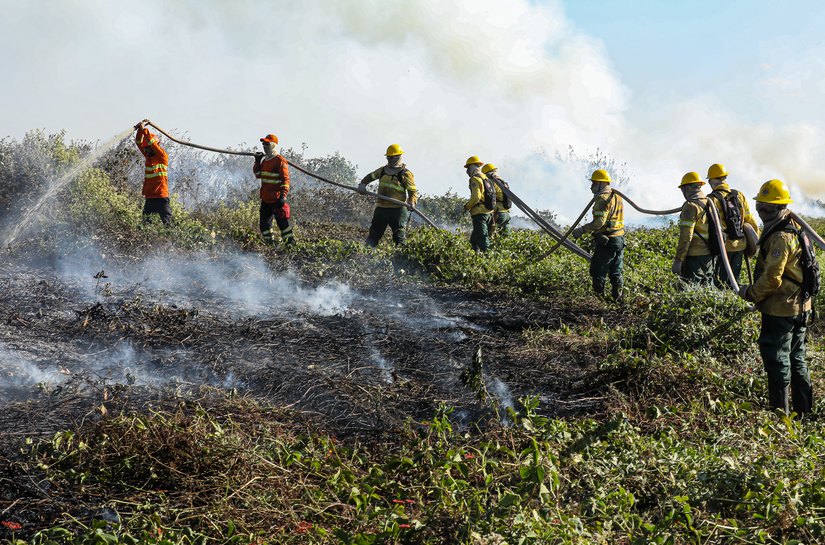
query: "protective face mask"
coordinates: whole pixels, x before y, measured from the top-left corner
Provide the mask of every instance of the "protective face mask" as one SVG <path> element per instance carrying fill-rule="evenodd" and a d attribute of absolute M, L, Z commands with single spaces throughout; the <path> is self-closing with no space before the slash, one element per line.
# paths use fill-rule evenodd
<path fill-rule="evenodd" d="M 396 167 L 400 165 L 401 163 L 401 156 L 399 155 L 397 156 L 388 156 L 387 158 L 387 162 L 388 166 L 392 167 Z"/>
<path fill-rule="evenodd" d="M 773 207 L 763 207 L 759 206 L 761 207 L 757 207 L 757 212 L 760 218 L 763 222 L 765 224 L 771 223 L 773 221 L 779 216 L 781 210 L 777 208 Z"/>
<path fill-rule="evenodd" d="M 695 187 L 688 186 L 683 189 L 683 194 L 686 200 L 692 200 L 701 198 L 705 197 L 705 196 L 701 188 L 697 184 L 693 184 Z"/>
<path fill-rule="evenodd" d="M 273 143 L 268 142 L 264 142 L 263 147 L 265 155 L 269 158 L 273 157 L 276 153 L 275 152 L 275 147 Z"/>

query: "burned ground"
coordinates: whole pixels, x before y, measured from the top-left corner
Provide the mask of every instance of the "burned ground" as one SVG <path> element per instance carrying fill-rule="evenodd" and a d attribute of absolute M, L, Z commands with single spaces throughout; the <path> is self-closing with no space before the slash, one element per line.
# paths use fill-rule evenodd
<path fill-rule="evenodd" d="M 79 395 L 78 387 L 123 397 L 135 389 L 165 391 L 173 387 L 183 398 L 205 385 L 320 414 L 339 432 L 388 430 L 397 427 L 407 418 L 427 418 L 441 402 L 465 411 L 468 419 L 478 418 L 489 408 L 460 379 L 481 347 L 486 386 L 498 404 L 512 405 L 513 399 L 526 394 L 544 395 L 549 413 L 565 413 L 589 385 L 570 382 L 594 370 L 596 361 L 577 362 L 565 348 L 554 354 L 525 347 L 521 334 L 533 328 L 556 328 L 581 320 L 581 315 L 554 305 L 502 296 L 493 298 L 469 291 L 428 286 L 409 281 L 391 285 L 356 288 L 337 283 L 309 286 L 293 275 L 277 295 L 265 294 L 280 274 L 266 279 L 230 272 L 216 281 L 240 280 L 220 294 L 192 278 L 192 284 L 177 291 L 122 280 L 117 272 L 107 273 L 107 278 L 62 278 L 52 271 L 19 265 L 5 265 L 0 283 L 0 344 L 3 360 L 0 369 L 7 377 L 5 414 L 23 414 L 29 404 L 42 412 L 44 403 L 59 409 L 61 397 Z M 43 413 L 38 420 L 52 424 L 32 427 L 33 419 L 5 422 L 5 429 L 15 432 L 54 431 L 70 422 Z M 229 262 L 210 262 L 208 271 L 229 266 Z M 242 300 L 225 294 L 245 291 Z M 168 267 L 193 267 L 193 261 Z"/>

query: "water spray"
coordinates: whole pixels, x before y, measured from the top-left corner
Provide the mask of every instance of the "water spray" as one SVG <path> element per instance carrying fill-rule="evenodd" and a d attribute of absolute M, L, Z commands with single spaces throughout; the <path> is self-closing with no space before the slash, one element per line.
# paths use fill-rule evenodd
<path fill-rule="evenodd" d="M 41 197 L 24 215 L 3 243 L 3 247 L 10 248 L 17 239 L 31 224 L 39 215 L 41 209 L 69 183 L 98 159 L 110 150 L 118 145 L 132 133 L 134 128 L 130 127 L 98 147 L 86 157 L 57 179 Z"/>

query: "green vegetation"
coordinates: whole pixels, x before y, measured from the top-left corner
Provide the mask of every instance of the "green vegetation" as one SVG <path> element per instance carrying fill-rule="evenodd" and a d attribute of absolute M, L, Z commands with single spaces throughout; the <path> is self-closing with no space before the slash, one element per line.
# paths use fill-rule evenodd
<path fill-rule="evenodd" d="M 137 256 L 157 248 L 210 252 L 239 247 L 264 254 L 275 266 L 292 267 L 308 279 L 333 277 L 370 283 L 378 273 L 395 282 L 422 282 L 542 301 L 559 312 L 584 318 L 516 332 L 526 349 L 554 355 L 562 351 L 591 360 L 610 383 L 597 386 L 601 409 L 581 416 L 551 417 L 535 397 L 522 398 L 518 407 L 491 424 L 467 428 L 458 426 L 445 406 L 425 422 L 412 422 L 381 437 L 340 438 L 331 430 L 289 410 L 219 392 L 207 403 L 184 403 L 176 410 L 111 416 L 43 440 L 30 439 L 11 473 L 38 474 L 44 488 L 96 499 L 119 518 L 95 513 L 62 516 L 36 533 L 5 524 L 0 535 L 13 543 L 59 544 L 338 543 L 357 545 L 388 543 L 545 544 L 815 543 L 825 541 L 825 427 L 820 410 L 804 422 L 765 411 L 766 384 L 755 343 L 759 320 L 732 293 L 679 289 L 669 270 L 676 228 L 631 230 L 626 255 L 628 301 L 621 306 L 597 300 L 590 293 L 586 262 L 562 250 L 541 261 L 554 242 L 537 232 L 523 231 L 494 242 L 492 253 L 475 255 L 463 233 L 414 228 L 406 248 L 396 249 L 386 242 L 373 251 L 362 244 L 365 224 L 343 227 L 329 220 L 328 209 L 339 198 L 361 220 L 368 217 L 371 203 L 325 190 L 295 196 L 298 245 L 291 249 L 264 247 L 257 234 L 257 202 L 255 193 L 191 213 L 176 203 L 174 228 L 141 224 L 136 184 L 127 187 L 124 174 L 138 158 L 124 148 L 116 151 L 123 160 L 87 170 L 75 181 L 47 233 L 30 240 L 19 250 L 61 251 L 53 233 L 70 234 Z M 33 178 L 14 143 L 0 145 L 0 202 L 26 202 L 19 181 Z M 450 194 L 432 200 L 424 209 L 442 224 L 465 224 L 453 206 L 459 197 Z M 813 326 L 809 357 L 816 391 L 824 392 L 822 326 Z M 81 156 L 56 137 L 32 134 L 36 150 L 54 150 L 56 168 Z M 346 173 L 348 165 L 337 158 L 324 164 Z"/>

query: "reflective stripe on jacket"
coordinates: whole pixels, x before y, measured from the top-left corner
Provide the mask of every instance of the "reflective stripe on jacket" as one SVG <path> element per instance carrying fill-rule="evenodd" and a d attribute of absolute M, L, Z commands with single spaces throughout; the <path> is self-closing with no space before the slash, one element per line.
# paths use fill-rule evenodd
<path fill-rule="evenodd" d="M 799 315 L 804 311 L 811 310 L 811 300 L 801 305 L 801 289 L 799 285 L 803 278 L 803 270 L 801 264 L 802 249 L 796 234 L 784 230 L 769 234 L 766 240 L 760 240 L 760 249 L 755 266 L 754 283 L 748 290 L 747 297 L 756 303 L 757 309 L 766 314 L 781 317 L 790 317 Z M 797 229 L 801 227 L 792 220 L 790 225 Z"/>
<path fill-rule="evenodd" d="M 142 194 L 146 199 L 165 198 L 169 197 L 168 184 L 168 154 L 160 145 L 156 136 L 145 127 L 138 130 L 136 134 L 136 144 L 145 158 L 145 170 Z"/>
<path fill-rule="evenodd" d="M 593 207 L 593 220 L 589 223 L 582 227 L 584 233 L 603 234 L 612 237 L 619 236 L 623 236 L 625 233 L 623 217 L 623 199 L 617 194 L 611 190 L 597 195 Z"/>
<path fill-rule="evenodd" d="M 706 197 L 684 202 L 679 221 L 679 237 L 675 258 L 682 262 L 688 256 L 695 256 L 710 255 L 711 253 L 707 243 L 710 229 L 707 209 L 708 201 Z"/>
<path fill-rule="evenodd" d="M 405 202 L 410 198 L 414 200 L 417 196 L 417 189 L 415 185 L 414 177 L 413 173 L 402 164 L 395 173 L 387 173 L 388 166 L 381 167 L 366 176 L 361 183 L 365 185 L 373 182 L 377 180 L 379 182 L 377 193 L 381 195 Z M 375 206 L 383 208 L 400 208 L 402 205 L 386 201 L 378 198 Z"/>
<path fill-rule="evenodd" d="M 274 203 L 278 201 L 281 196 L 286 196 L 290 189 L 290 182 L 288 165 L 285 159 L 281 155 L 276 155 L 272 158 L 263 160 L 260 164 L 256 163 L 252 168 L 256 178 L 261 180 L 260 195 L 261 200 L 266 203 Z"/>

